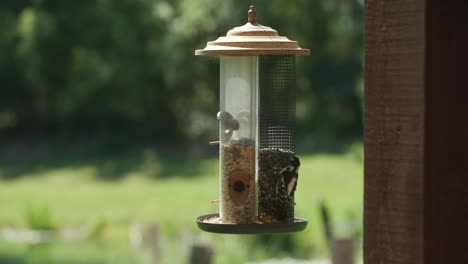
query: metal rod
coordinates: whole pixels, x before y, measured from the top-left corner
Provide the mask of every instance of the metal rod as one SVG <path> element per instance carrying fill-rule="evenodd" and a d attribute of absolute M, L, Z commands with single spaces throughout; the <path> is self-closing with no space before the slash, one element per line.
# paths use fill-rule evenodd
<path fill-rule="evenodd" d="M 208 143 L 210 144 L 208 145 L 219 145 L 220 143 L 220 141 L 212 141 Z"/>

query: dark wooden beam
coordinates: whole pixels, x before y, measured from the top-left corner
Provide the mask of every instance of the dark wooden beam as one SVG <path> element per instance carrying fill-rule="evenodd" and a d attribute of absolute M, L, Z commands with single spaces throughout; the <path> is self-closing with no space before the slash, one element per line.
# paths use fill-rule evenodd
<path fill-rule="evenodd" d="M 425 16 L 423 0 L 395 0 L 391 1 L 375 0 L 367 0 L 365 4 L 365 34 L 365 156 L 364 255 L 365 263 L 400 263 L 423 264 L 423 194 L 424 184 L 423 171 L 424 157 L 423 153 L 424 135 L 424 83 L 425 48 L 424 33 Z"/>
<path fill-rule="evenodd" d="M 365 167 L 364 258 L 366 264 L 383 263 L 410 264 L 468 263 L 468 51 L 468 10 L 466 1 L 410 0 L 367 0 L 365 6 L 366 33 L 365 40 Z"/>
<path fill-rule="evenodd" d="M 426 6 L 426 88 L 425 153 L 424 226 L 425 248 L 425 264 L 448 263 L 468 263 L 468 90 L 468 6 L 467 1 L 446 1 L 428 0 Z"/>

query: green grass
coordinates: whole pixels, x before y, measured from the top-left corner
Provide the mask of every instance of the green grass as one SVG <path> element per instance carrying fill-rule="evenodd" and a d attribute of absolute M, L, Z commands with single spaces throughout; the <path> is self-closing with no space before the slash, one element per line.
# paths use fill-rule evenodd
<path fill-rule="evenodd" d="M 141 256 L 141 252 L 128 248 L 128 225 L 133 222 L 149 222 L 158 224 L 161 232 L 161 263 L 185 263 L 188 257 L 190 245 L 194 243 L 209 243 L 215 246 L 215 263 L 240 263 L 269 257 L 274 248 L 274 242 L 259 246 L 255 236 L 241 236 L 208 234 L 197 229 L 194 220 L 197 216 L 218 211 L 218 205 L 210 202 L 218 197 L 218 159 L 190 158 L 186 156 L 164 155 L 153 150 L 125 152 L 109 157 L 74 156 L 71 160 L 66 158 L 58 162 L 52 157 L 46 157 L 37 161 L 5 158 L 0 166 L 0 226 L 28 226 L 28 209 L 33 208 L 47 208 L 51 222 L 60 227 L 79 225 L 96 226 L 105 224 L 99 238 L 112 245 L 96 251 L 92 243 L 85 246 L 72 243 L 55 243 L 45 252 L 54 252 L 55 263 L 67 263 L 58 261 L 68 256 L 69 260 L 95 256 L 93 263 L 114 263 L 114 259 L 124 252 Z M 325 199 L 331 210 L 332 218 L 339 235 L 345 235 L 359 229 L 362 218 L 363 180 L 362 148 L 358 147 L 340 154 L 299 155 L 302 163 L 298 188 L 296 194 L 296 216 L 307 218 L 310 222 L 307 230 L 293 236 L 296 245 L 295 256 L 305 258 L 325 255 L 326 251 L 317 203 L 318 199 Z M 0 261 L 6 251 L 11 258 L 22 260 L 13 263 L 36 263 L 23 260 L 24 254 L 30 255 L 31 248 L 0 242 Z M 125 261 L 126 257 L 117 257 L 121 261 Z M 112 173 L 118 173 L 118 177 L 113 177 Z"/>

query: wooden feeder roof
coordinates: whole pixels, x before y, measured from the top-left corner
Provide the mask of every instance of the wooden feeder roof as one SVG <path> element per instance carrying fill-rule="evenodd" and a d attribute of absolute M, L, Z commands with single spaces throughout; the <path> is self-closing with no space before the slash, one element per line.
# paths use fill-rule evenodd
<path fill-rule="evenodd" d="M 228 56 L 283 55 L 309 55 L 311 50 L 300 48 L 297 41 L 293 41 L 283 36 L 279 36 L 277 31 L 269 27 L 258 24 L 256 20 L 255 7 L 251 5 L 249 12 L 249 16 L 248 23 L 242 26 L 230 30 L 225 37 L 220 37 L 214 41 L 208 42 L 205 48 L 195 51 L 195 55 Z"/>

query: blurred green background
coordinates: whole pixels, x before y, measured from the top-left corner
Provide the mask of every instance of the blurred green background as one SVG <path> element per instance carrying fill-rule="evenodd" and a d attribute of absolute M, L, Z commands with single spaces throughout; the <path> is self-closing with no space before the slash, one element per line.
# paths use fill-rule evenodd
<path fill-rule="evenodd" d="M 267 236 L 235 236 L 206 234 L 196 228 L 193 218 L 202 214 L 217 212 L 219 206 L 210 202 L 218 197 L 217 147 L 207 147 L 207 142 L 218 138 L 219 66 L 216 58 L 194 57 L 194 51 L 236 26 L 245 24 L 250 1 L 218 0 L 94 0 L 72 1 L 48 0 L 1 0 L 0 8 L 0 263 L 151 263 L 150 250 L 131 244 L 133 226 L 156 224 L 159 230 L 158 259 L 161 263 L 186 263 L 193 244 L 206 244 L 213 247 L 215 263 L 246 263 L 271 258 L 326 258 L 328 253 L 321 226 L 317 200 L 324 199 L 329 206 L 338 235 L 353 236 L 359 241 L 362 230 L 362 190 L 363 0 L 339 0 L 255 1 L 259 23 L 272 27 L 311 51 L 311 56 L 297 58 L 297 148 L 302 164 L 297 195 L 296 215 L 310 219 L 309 229 L 299 234 Z M 53 239 L 46 243 L 26 243 L 9 233 L 28 229 L 52 231 Z"/>

